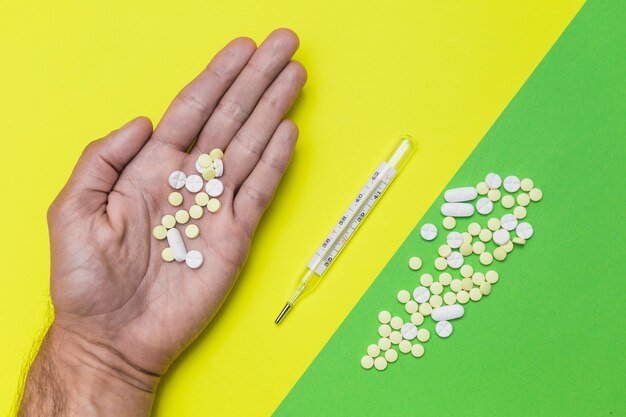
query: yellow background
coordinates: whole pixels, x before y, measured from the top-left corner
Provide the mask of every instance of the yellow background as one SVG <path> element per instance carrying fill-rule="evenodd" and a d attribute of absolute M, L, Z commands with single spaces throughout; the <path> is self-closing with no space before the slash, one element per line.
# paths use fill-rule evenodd
<path fill-rule="evenodd" d="M 288 26 L 301 36 L 301 49 L 296 56 L 309 70 L 309 82 L 291 115 L 302 130 L 295 156 L 280 191 L 256 235 L 251 255 L 234 291 L 206 333 L 174 365 L 160 387 L 155 416 L 268 415 L 277 406 L 377 274 L 580 8 L 582 0 L 506 2 L 500 1 L 358 1 L 203 1 L 11 2 L 0 0 L 0 119 L 1 125 L 0 180 L 0 262 L 0 413 L 9 408 L 25 356 L 44 323 L 48 288 L 48 245 L 45 210 L 64 183 L 84 145 L 142 113 L 157 122 L 172 96 L 230 39 L 243 34 L 260 41 L 275 27 Z M 398 135 L 409 132 L 421 142 L 418 151 L 313 296 L 303 300 L 278 329 L 273 323 L 307 260 Z"/>

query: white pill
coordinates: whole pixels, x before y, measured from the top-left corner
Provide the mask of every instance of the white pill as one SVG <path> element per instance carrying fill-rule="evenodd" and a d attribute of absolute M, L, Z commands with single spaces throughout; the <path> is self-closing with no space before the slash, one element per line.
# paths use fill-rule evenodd
<path fill-rule="evenodd" d="M 495 243 L 499 245 L 503 245 L 510 241 L 510 234 L 508 230 L 503 229 L 499 229 L 493 233 L 493 239 Z"/>
<path fill-rule="evenodd" d="M 504 180 L 504 189 L 508 192 L 513 193 L 517 192 L 520 188 L 521 183 L 520 179 L 516 176 L 507 176 Z"/>
<path fill-rule="evenodd" d="M 413 296 L 416 302 L 423 303 L 427 302 L 430 297 L 430 292 L 427 287 L 422 286 L 418 286 L 413 292 Z"/>
<path fill-rule="evenodd" d="M 183 172 L 179 171 L 173 171 L 169 176 L 169 177 L 168 181 L 170 186 L 175 189 L 180 189 L 184 187 L 186 182 L 186 176 Z"/>
<path fill-rule="evenodd" d="M 167 233 L 168 246 L 172 249 L 173 254 L 176 261 L 181 262 L 185 261 L 187 255 L 187 251 L 181 233 L 175 228 L 170 228 Z"/>
<path fill-rule="evenodd" d="M 512 214 L 505 214 L 501 219 L 501 227 L 506 230 L 510 231 L 515 229 L 518 223 L 517 218 Z"/>
<path fill-rule="evenodd" d="M 201 174 L 202 174 L 205 169 L 206 168 L 204 168 L 200 165 L 198 161 L 196 161 L 195 166 L 196 171 Z"/>
<path fill-rule="evenodd" d="M 528 240 L 533 234 L 533 228 L 531 224 L 526 222 L 522 222 L 515 228 L 517 236 L 523 239 Z"/>
<path fill-rule="evenodd" d="M 212 179 L 207 182 L 206 187 L 206 191 L 209 196 L 213 197 L 217 197 L 221 195 L 222 194 L 224 190 L 224 186 L 222 182 L 218 179 Z"/>
<path fill-rule="evenodd" d="M 477 191 L 475 187 L 463 187 L 447 190 L 444 194 L 444 198 L 446 202 L 452 203 L 469 201 L 474 200 L 477 196 Z"/>
<path fill-rule="evenodd" d="M 428 223 L 422 226 L 420 230 L 421 237 L 425 240 L 430 241 L 434 240 L 436 237 L 438 232 L 436 227 L 434 224 Z"/>
<path fill-rule="evenodd" d="M 203 257 L 202 253 L 196 250 L 192 250 L 187 253 L 187 255 L 185 259 L 186 264 L 189 268 L 196 269 L 200 267 L 203 263 Z"/>
<path fill-rule="evenodd" d="M 187 177 L 185 186 L 187 190 L 193 193 L 199 192 L 202 188 L 203 184 L 203 179 L 199 176 L 194 174 Z"/>
<path fill-rule="evenodd" d="M 481 214 L 485 215 L 491 213 L 493 209 L 493 203 L 490 199 L 486 198 L 480 198 L 476 203 L 476 210 Z"/>
<path fill-rule="evenodd" d="M 416 336 L 417 338 L 417 333 L 418 331 L 416 326 L 412 323 L 405 323 L 402 327 L 400 331 L 403 338 L 407 340 L 411 340 L 415 339 Z"/>
<path fill-rule="evenodd" d="M 224 165 L 222 160 L 220 159 L 214 160 L 212 166 L 216 173 L 216 177 L 218 178 L 222 176 L 224 172 Z"/>
<path fill-rule="evenodd" d="M 458 252 L 454 251 L 448 256 L 447 260 L 448 266 L 449 266 L 454 269 L 458 269 L 459 268 L 463 265 L 464 261 L 464 257 Z"/>
<path fill-rule="evenodd" d="M 453 328 L 452 324 L 447 321 L 441 321 L 436 324 L 436 331 L 437 335 L 443 338 L 446 338 L 450 336 L 453 330 Z"/>
<path fill-rule="evenodd" d="M 459 248 L 462 244 L 464 239 L 460 232 L 452 232 L 448 234 L 447 239 L 447 243 L 449 247 L 455 249 Z"/>
<path fill-rule="evenodd" d="M 464 309 L 462 305 L 456 304 L 449 305 L 440 307 L 434 309 L 431 314 L 432 319 L 436 321 L 441 321 L 445 320 L 447 321 L 456 319 L 462 317 L 464 314 Z"/>
<path fill-rule="evenodd" d="M 502 183 L 502 179 L 501 178 L 498 174 L 493 173 L 489 173 L 485 178 L 485 182 L 490 189 L 496 189 L 500 187 Z"/>
<path fill-rule="evenodd" d="M 472 204 L 466 203 L 446 203 L 441 206 L 441 211 L 445 216 L 456 217 L 471 217 L 474 213 L 474 208 Z"/>

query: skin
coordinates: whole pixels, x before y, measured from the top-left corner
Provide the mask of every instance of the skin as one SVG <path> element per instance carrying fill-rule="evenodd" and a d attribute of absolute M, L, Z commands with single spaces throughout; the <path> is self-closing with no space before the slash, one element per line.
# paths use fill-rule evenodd
<path fill-rule="evenodd" d="M 141 117 L 87 146 L 67 184 L 50 207 L 48 215 L 51 249 L 51 296 L 55 311 L 54 320 L 29 371 L 19 415 L 81 415 L 149 416 L 158 381 L 176 357 L 198 336 L 222 304 L 247 257 L 253 233 L 273 195 L 292 154 L 298 134 L 296 124 L 284 118 L 307 79 L 303 65 L 291 59 L 300 43 L 292 30 L 277 29 L 258 47 L 248 38 L 234 39 L 214 57 L 205 70 L 176 96 L 154 132 L 150 120 Z M 167 184 L 168 174 L 176 170 L 194 174 L 196 157 L 215 148 L 224 149 L 224 194 L 219 197 L 223 207 L 217 214 L 206 213 L 194 223 L 200 227 L 200 236 L 186 245 L 204 253 L 204 265 L 196 271 L 176 262 L 162 262 L 160 253 L 167 244 L 152 237 L 152 228 L 160 223 L 162 216 L 177 211 L 166 202 L 171 189 Z M 184 207 L 192 205 L 193 196 L 183 189 Z"/>

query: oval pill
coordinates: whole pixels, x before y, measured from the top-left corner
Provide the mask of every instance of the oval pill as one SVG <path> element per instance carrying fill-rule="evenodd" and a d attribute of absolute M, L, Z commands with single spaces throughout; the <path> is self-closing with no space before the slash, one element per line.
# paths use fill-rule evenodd
<path fill-rule="evenodd" d="M 441 206 L 441 211 L 445 216 L 454 217 L 471 217 L 474 213 L 474 205 L 467 203 L 446 203 Z"/>
<path fill-rule="evenodd" d="M 438 232 L 436 226 L 430 223 L 427 223 L 422 226 L 420 230 L 420 234 L 423 239 L 427 241 L 431 241 L 435 239 L 437 235 Z"/>
<path fill-rule="evenodd" d="M 179 231 L 175 228 L 168 229 L 167 235 L 168 245 L 172 250 L 174 257 L 177 262 L 184 262 L 187 255 L 187 251 L 182 237 Z"/>
<path fill-rule="evenodd" d="M 361 366 L 365 369 L 370 369 L 373 367 L 374 363 L 374 359 L 371 357 L 367 355 L 361 358 Z"/>
<path fill-rule="evenodd" d="M 198 205 L 194 205 L 190 207 L 189 212 L 190 217 L 194 219 L 197 219 L 201 218 L 204 212 L 203 208 L 200 206 Z"/>
<path fill-rule="evenodd" d="M 444 193 L 444 198 L 446 202 L 452 203 L 469 201 L 474 200 L 477 196 L 477 191 L 475 187 L 463 187 L 459 188 L 456 188 L 448 190 Z"/>
<path fill-rule="evenodd" d="M 161 240 L 165 239 L 167 236 L 167 229 L 165 226 L 161 225 L 157 225 L 153 230 L 153 235 L 156 239 Z"/>
<path fill-rule="evenodd" d="M 212 166 L 216 173 L 216 178 L 218 178 L 222 176 L 224 172 L 224 165 L 222 160 L 220 159 L 214 160 Z"/>

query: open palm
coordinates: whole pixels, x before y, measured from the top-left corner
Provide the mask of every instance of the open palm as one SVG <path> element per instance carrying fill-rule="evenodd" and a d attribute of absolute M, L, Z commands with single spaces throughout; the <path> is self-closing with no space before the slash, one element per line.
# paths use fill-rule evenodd
<path fill-rule="evenodd" d="M 204 328 L 227 294 L 247 256 L 252 235 L 288 164 L 297 136 L 297 127 L 284 117 L 306 80 L 306 73 L 302 65 L 290 59 L 298 47 L 298 39 L 290 30 L 280 29 L 272 33 L 258 48 L 247 38 L 235 39 L 219 52 L 204 71 L 177 95 L 153 133 L 150 121 L 142 117 L 88 146 L 64 189 L 49 210 L 52 262 L 51 289 L 56 325 L 69 330 L 100 346 L 104 345 L 136 367 L 155 374 L 162 374 L 172 361 Z M 204 254 L 205 263 L 194 271 L 176 262 L 164 263 L 160 253 L 167 244 L 152 238 L 151 231 L 164 215 L 176 211 L 167 203 L 169 173 L 177 169 L 192 174 L 197 156 L 214 148 L 224 149 L 224 193 L 220 198 L 222 209 L 216 214 L 205 212 L 202 218 L 193 222 L 200 227 L 200 238 L 186 242 L 188 249 L 197 249 Z M 185 209 L 193 203 L 193 195 L 182 189 Z"/>

